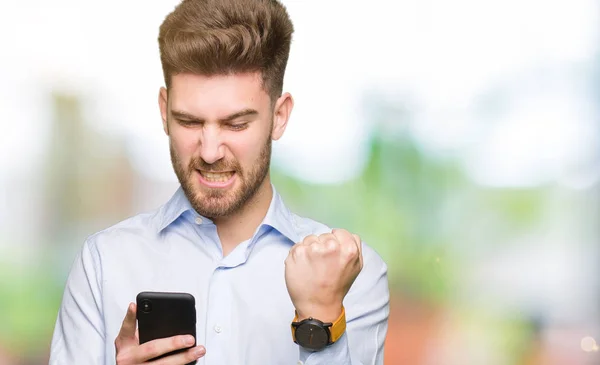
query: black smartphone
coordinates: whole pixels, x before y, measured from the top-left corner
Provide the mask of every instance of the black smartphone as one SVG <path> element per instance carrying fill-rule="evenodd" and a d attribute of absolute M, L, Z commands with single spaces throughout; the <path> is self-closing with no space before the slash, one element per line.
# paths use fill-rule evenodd
<path fill-rule="evenodd" d="M 136 315 L 138 323 L 139 338 L 140 344 L 142 344 L 152 340 L 180 335 L 192 335 L 196 340 L 196 317 L 195 300 L 194 296 L 188 293 L 160 292 L 152 292 L 146 291 L 138 294 L 136 298 L 137 306 L 137 310 Z M 158 359 L 187 350 L 182 349 L 155 358 Z M 192 365 L 196 363 L 195 361 L 186 365 Z"/>

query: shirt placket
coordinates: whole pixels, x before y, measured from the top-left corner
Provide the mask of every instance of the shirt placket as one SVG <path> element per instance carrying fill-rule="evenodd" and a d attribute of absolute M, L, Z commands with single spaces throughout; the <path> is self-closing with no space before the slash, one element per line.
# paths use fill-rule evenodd
<path fill-rule="evenodd" d="M 207 353 L 205 365 L 211 365 L 226 364 L 228 359 L 227 352 L 230 347 L 230 342 L 232 326 L 231 319 L 231 295 L 230 284 L 228 281 L 228 269 L 220 265 L 214 269 L 211 276 L 208 297 L 206 321 L 206 345 Z"/>

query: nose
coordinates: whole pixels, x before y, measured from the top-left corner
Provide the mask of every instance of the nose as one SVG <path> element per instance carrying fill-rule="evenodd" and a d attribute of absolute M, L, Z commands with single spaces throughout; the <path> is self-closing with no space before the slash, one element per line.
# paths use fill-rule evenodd
<path fill-rule="evenodd" d="M 212 164 L 223 158 L 225 155 L 225 150 L 219 130 L 217 128 L 213 128 L 209 126 L 205 126 L 203 129 L 199 143 L 200 143 L 200 156 L 207 164 Z"/>

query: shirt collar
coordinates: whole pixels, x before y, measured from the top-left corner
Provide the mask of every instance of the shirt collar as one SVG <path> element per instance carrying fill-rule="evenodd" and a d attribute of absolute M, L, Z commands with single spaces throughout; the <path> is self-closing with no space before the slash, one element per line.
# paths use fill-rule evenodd
<path fill-rule="evenodd" d="M 180 217 L 184 213 L 187 211 L 194 211 L 190 203 L 185 195 L 181 186 L 180 186 L 168 202 L 161 207 L 158 213 L 158 217 L 157 233 L 161 233 L 164 229 Z"/>
<path fill-rule="evenodd" d="M 270 226 L 289 239 L 294 243 L 300 242 L 300 237 L 298 233 L 298 230 L 294 216 L 285 205 L 282 199 L 272 184 L 273 195 L 272 200 L 266 215 L 262 222 L 261 226 Z"/>
<path fill-rule="evenodd" d="M 273 196 L 266 215 L 260 226 L 267 226 L 271 227 L 289 239 L 294 243 L 299 242 L 300 238 L 294 217 L 293 215 L 285 205 L 281 197 L 272 184 Z M 162 206 L 158 213 L 158 219 L 157 232 L 159 233 L 179 218 L 185 212 L 190 211 L 195 215 L 199 216 L 192 207 L 183 190 L 180 186 L 168 202 Z"/>

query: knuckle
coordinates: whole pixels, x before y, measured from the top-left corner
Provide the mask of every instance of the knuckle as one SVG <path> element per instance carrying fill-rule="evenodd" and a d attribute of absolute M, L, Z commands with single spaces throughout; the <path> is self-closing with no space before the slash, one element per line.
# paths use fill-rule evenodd
<path fill-rule="evenodd" d="M 330 233 L 324 233 L 319 236 L 319 240 L 323 242 L 324 242 L 331 239 L 336 239 L 336 236 L 334 234 Z"/>
<path fill-rule="evenodd" d="M 358 256 L 358 248 L 356 245 L 356 244 L 351 243 L 353 244 L 348 244 L 345 248 L 346 251 L 349 255 L 354 256 Z"/>
<path fill-rule="evenodd" d="M 306 252 L 307 248 L 307 246 L 296 246 L 293 248 L 296 255 L 302 255 Z"/>
<path fill-rule="evenodd" d="M 157 355 L 158 348 L 156 343 L 154 342 L 148 342 L 145 347 L 145 353 L 149 354 L 150 355 Z"/>
<path fill-rule="evenodd" d="M 321 253 L 327 250 L 327 244 L 324 242 L 317 242 L 312 245 L 312 247 L 313 251 Z"/>
<path fill-rule="evenodd" d="M 318 237 L 316 235 L 312 234 L 307 236 L 306 236 L 303 241 L 303 243 L 310 243 L 318 239 Z"/>
<path fill-rule="evenodd" d="M 349 233 L 346 229 L 340 228 L 336 229 L 334 229 L 333 232 L 336 233 L 349 234 Z"/>
<path fill-rule="evenodd" d="M 337 240 L 332 239 L 328 239 L 325 244 L 325 247 L 328 252 L 334 252 L 339 249 L 339 244 Z"/>
<path fill-rule="evenodd" d="M 347 261 L 351 261 L 357 259 L 358 257 L 359 252 L 357 247 L 356 244 L 352 243 L 353 244 L 349 244 L 345 245 L 342 251 L 342 257 Z"/>
<path fill-rule="evenodd" d="M 170 344 L 172 349 L 176 349 L 181 348 L 184 343 L 184 337 L 182 336 L 175 336 L 170 339 Z"/>
<path fill-rule="evenodd" d="M 355 258 L 356 254 L 348 250 L 344 250 L 342 253 L 341 257 L 344 262 L 352 262 Z"/>

